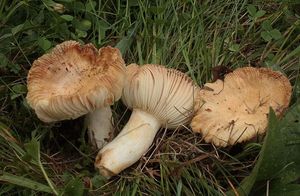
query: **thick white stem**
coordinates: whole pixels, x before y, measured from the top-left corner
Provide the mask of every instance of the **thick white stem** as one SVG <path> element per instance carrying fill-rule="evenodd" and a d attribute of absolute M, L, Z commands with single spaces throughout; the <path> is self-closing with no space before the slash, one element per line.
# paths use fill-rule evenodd
<path fill-rule="evenodd" d="M 95 165 L 103 176 L 110 177 L 119 173 L 123 170 L 130 166 L 140 159 L 147 151 L 151 145 L 158 130 L 160 126 L 160 122 L 152 115 L 143 111 L 134 109 L 128 122 L 117 137 L 111 142 L 106 145 L 98 154 L 96 158 Z"/>
<path fill-rule="evenodd" d="M 113 131 L 112 116 L 112 112 L 110 107 L 105 107 L 96 110 L 86 115 L 86 120 L 88 131 L 89 140 L 92 144 L 92 145 L 98 149 L 101 149 L 109 140 L 112 136 Z"/>

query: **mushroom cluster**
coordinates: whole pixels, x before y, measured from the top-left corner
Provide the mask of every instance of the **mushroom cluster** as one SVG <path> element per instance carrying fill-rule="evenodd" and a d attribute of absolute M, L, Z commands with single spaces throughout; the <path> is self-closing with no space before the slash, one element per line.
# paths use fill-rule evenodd
<path fill-rule="evenodd" d="M 37 59 L 33 64 L 29 72 L 27 81 L 28 87 L 27 102 L 35 111 L 39 119 L 45 122 L 53 122 L 68 119 L 74 119 L 86 114 L 89 139 L 93 145 L 100 149 L 96 157 L 95 166 L 103 176 L 108 177 L 116 175 L 139 160 L 149 149 L 160 127 L 171 129 L 176 129 L 189 124 L 194 132 L 200 132 L 205 142 L 224 147 L 249 140 L 256 136 L 264 133 L 268 125 L 268 115 L 271 107 L 278 117 L 282 115 L 289 105 L 292 90 L 289 80 L 281 73 L 265 68 L 246 67 L 237 69 L 232 72 L 228 71 L 222 79 L 218 79 L 211 83 L 206 83 L 203 88 L 198 87 L 194 81 L 182 72 L 159 65 L 149 64 L 143 65 L 131 64 L 126 67 L 119 50 L 110 46 L 97 49 L 91 44 L 82 45 L 74 41 L 67 41 L 58 45 L 49 53 Z M 111 142 L 107 143 L 113 130 L 111 105 L 121 98 L 127 107 L 133 110 L 129 120 L 120 132 Z"/>

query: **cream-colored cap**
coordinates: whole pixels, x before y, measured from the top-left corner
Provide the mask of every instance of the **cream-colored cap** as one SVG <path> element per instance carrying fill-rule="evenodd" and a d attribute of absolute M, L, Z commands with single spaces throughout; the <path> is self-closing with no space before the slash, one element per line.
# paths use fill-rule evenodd
<path fill-rule="evenodd" d="M 98 108 L 108 106 L 112 104 L 120 98 L 123 86 L 125 75 L 125 64 L 120 52 L 117 48 L 109 47 L 103 47 L 98 50 L 91 44 L 81 45 L 75 41 L 65 41 L 54 48 L 50 53 L 46 54 L 34 61 L 28 75 L 27 82 L 28 88 L 27 101 L 34 110 L 39 118 L 45 122 L 49 122 L 67 119 L 74 119 Z"/>
<path fill-rule="evenodd" d="M 261 68 L 246 67 L 240 68 L 226 75 L 224 81 L 218 80 L 213 83 L 208 83 L 200 90 L 199 97 L 197 97 L 195 106 L 196 114 L 192 121 L 191 126 L 193 131 L 202 133 L 203 137 L 206 142 L 210 142 L 218 146 L 225 146 L 248 140 L 256 136 L 265 132 L 268 124 L 268 116 L 270 106 L 275 111 L 276 115 L 281 115 L 289 105 L 292 89 L 289 80 L 282 74 L 267 68 Z"/>
<path fill-rule="evenodd" d="M 127 65 L 127 79 L 123 90 L 122 101 L 130 108 L 142 110 L 153 115 L 160 121 L 161 125 L 170 128 L 175 128 L 181 125 L 187 124 L 191 119 L 193 112 L 195 93 L 200 90 L 187 75 L 174 69 L 169 69 L 160 65 L 147 64 L 142 66 L 139 66 L 135 64 Z"/>

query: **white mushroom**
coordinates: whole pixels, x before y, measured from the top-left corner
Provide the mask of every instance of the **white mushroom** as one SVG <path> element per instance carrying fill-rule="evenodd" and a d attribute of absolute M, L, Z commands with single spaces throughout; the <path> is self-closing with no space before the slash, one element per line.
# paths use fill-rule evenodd
<path fill-rule="evenodd" d="M 132 64 L 127 67 L 127 77 L 123 91 L 122 100 L 127 106 L 133 110 L 130 119 L 123 129 L 115 139 L 104 147 L 98 154 L 96 158 L 95 165 L 103 176 L 110 177 L 117 174 L 137 161 L 145 154 L 152 143 L 157 132 L 161 126 L 170 129 L 178 128 L 179 126 L 188 124 L 192 118 L 194 101 L 194 95 L 198 89 L 191 79 L 185 74 L 173 69 L 168 69 L 162 66 L 149 64 L 140 67 L 135 64 Z"/>
<path fill-rule="evenodd" d="M 203 138 L 206 142 L 210 142 L 218 146 L 234 145 L 236 143 L 245 141 L 265 132 L 267 127 L 269 108 L 271 107 L 279 117 L 289 105 L 291 94 L 291 86 L 289 81 L 284 75 L 279 72 L 272 71 L 271 69 L 263 68 L 243 67 L 245 68 L 239 68 L 232 72 L 226 75 L 224 81 L 218 80 L 213 83 L 207 83 L 200 91 L 199 95 L 196 99 L 195 109 L 197 111 L 191 123 L 193 131 L 202 133 Z"/>
<path fill-rule="evenodd" d="M 50 122 L 68 119 L 74 119 L 83 115 L 88 114 L 87 118 L 89 134 L 93 144 L 100 148 L 104 145 L 105 141 L 109 136 L 112 129 L 111 118 L 112 118 L 110 106 L 121 97 L 122 90 L 125 76 L 125 64 L 118 49 L 110 47 L 104 47 L 98 50 L 91 44 L 81 46 L 77 41 L 65 41 L 57 46 L 49 53 L 35 60 L 29 72 L 27 81 L 28 87 L 27 102 L 35 111 L 39 119 L 45 122 Z"/>

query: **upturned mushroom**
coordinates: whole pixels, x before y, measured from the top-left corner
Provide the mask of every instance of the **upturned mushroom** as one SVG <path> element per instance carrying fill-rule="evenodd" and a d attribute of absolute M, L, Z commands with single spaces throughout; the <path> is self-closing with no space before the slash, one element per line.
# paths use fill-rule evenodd
<path fill-rule="evenodd" d="M 106 177 L 110 177 L 119 173 L 126 168 L 130 166 L 140 159 L 145 154 L 152 143 L 156 134 L 160 127 L 164 127 L 170 129 L 174 129 L 189 123 L 193 114 L 194 96 L 198 88 L 188 76 L 176 70 L 166 68 L 162 66 L 149 64 L 141 66 L 134 64 L 127 66 L 127 77 L 123 91 L 122 98 L 123 103 L 133 110 L 130 119 L 116 138 L 105 146 L 97 155 L 95 163 L 95 167 L 99 169 L 100 173 Z"/>
<path fill-rule="evenodd" d="M 268 116 L 270 107 L 274 110 L 277 116 L 281 116 L 288 106 L 290 101 L 291 93 L 291 86 L 289 80 L 282 74 L 267 68 L 261 68 L 246 67 L 239 68 L 225 76 L 224 80 L 218 80 L 213 83 L 206 83 L 196 98 L 195 110 L 197 111 L 191 123 L 193 131 L 201 133 L 205 141 L 215 145 L 224 147 L 252 139 L 252 138 L 265 132 L 268 124 Z"/>
<path fill-rule="evenodd" d="M 125 77 L 125 64 L 118 49 L 111 47 L 104 47 L 97 50 L 92 44 L 82 45 L 75 41 L 66 41 L 56 46 L 50 53 L 42 56 L 34 61 L 28 75 L 27 81 L 28 87 L 27 102 L 35 111 L 39 119 L 45 122 L 51 122 L 69 119 L 74 119 L 87 114 L 88 132 L 93 144 L 100 148 L 105 142 L 106 138 L 108 138 L 112 130 L 112 126 L 111 122 L 112 114 L 110 106 L 121 97 L 122 90 Z"/>

